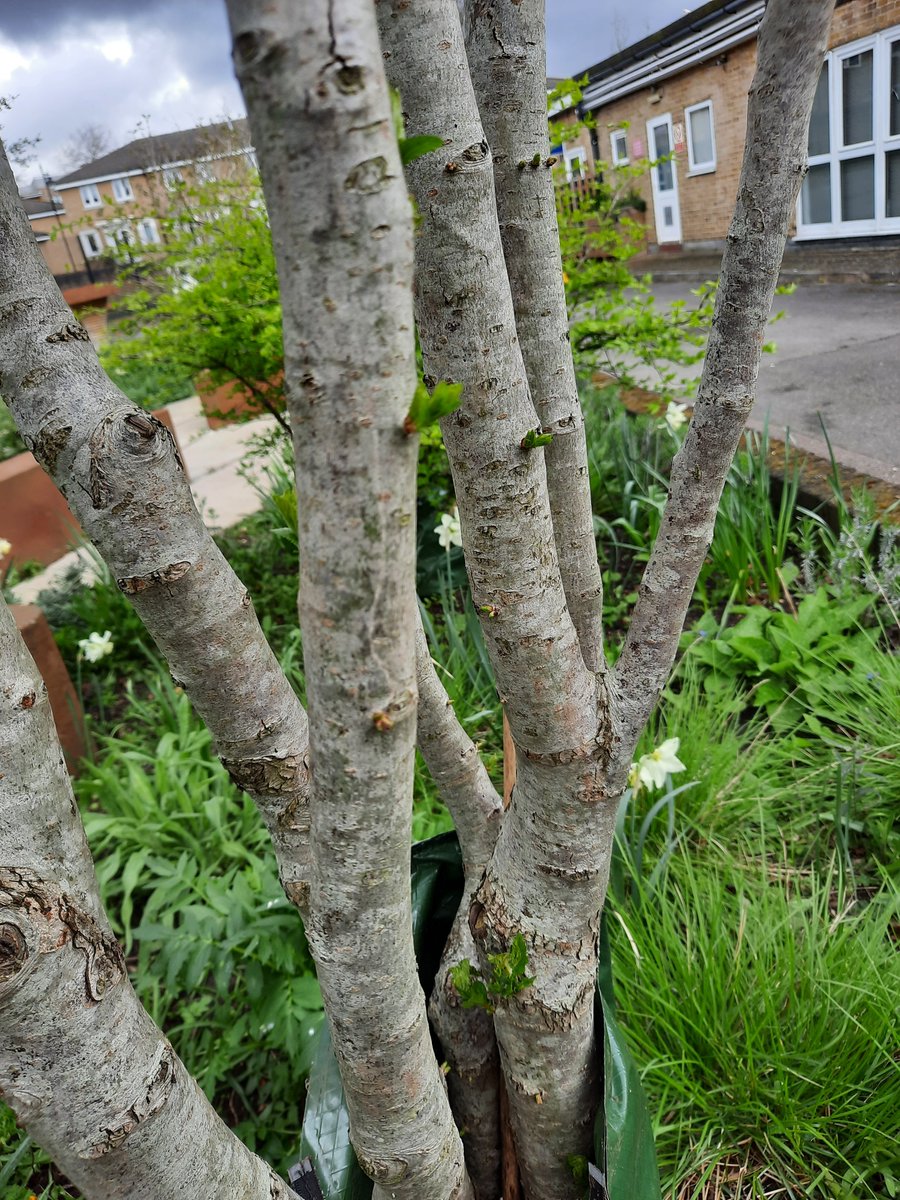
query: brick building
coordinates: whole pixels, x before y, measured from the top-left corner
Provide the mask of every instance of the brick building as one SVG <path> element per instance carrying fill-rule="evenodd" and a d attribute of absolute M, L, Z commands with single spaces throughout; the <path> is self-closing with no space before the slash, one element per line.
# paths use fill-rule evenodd
<path fill-rule="evenodd" d="M 646 199 L 649 239 L 661 248 L 721 248 L 733 210 L 745 139 L 747 95 L 755 67 L 757 31 L 765 8 L 764 0 L 712 0 L 665 28 L 588 69 L 581 108 L 595 120 L 594 159 L 617 166 L 640 159 L 658 159 L 636 183 Z M 838 0 L 832 24 L 829 47 L 815 99 L 809 141 L 810 167 L 798 204 L 793 240 L 848 246 L 847 239 L 878 239 L 880 244 L 900 245 L 900 0 Z"/>
<path fill-rule="evenodd" d="M 39 246 L 65 297 L 97 340 L 105 331 L 106 304 L 115 292 L 116 254 L 127 253 L 128 245 L 156 245 L 162 238 L 156 215 L 166 210 L 171 193 L 178 185 L 199 183 L 245 170 L 254 160 L 246 120 L 235 120 L 162 135 L 141 137 L 59 178 L 45 181 L 45 186 L 21 198 Z"/>

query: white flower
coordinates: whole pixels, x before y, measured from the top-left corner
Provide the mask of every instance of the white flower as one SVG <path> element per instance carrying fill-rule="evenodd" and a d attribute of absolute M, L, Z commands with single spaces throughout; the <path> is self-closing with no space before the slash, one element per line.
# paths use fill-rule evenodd
<path fill-rule="evenodd" d="M 674 432 L 683 426 L 688 420 L 686 413 L 688 406 L 685 404 L 680 404 L 670 400 L 665 414 L 664 419 L 670 430 Z"/>
<path fill-rule="evenodd" d="M 102 635 L 94 631 L 85 639 L 81 639 L 78 643 L 79 651 L 87 661 L 92 663 L 97 662 L 112 652 L 114 647 L 111 632 L 107 629 Z"/>
<path fill-rule="evenodd" d="M 0 560 L 10 553 L 12 549 L 12 543 L 7 540 L 7 539 L 0 537 Z"/>
<path fill-rule="evenodd" d="M 459 518 L 455 509 L 450 513 L 441 514 L 439 525 L 434 530 L 438 537 L 439 542 L 442 548 L 449 550 L 451 546 L 462 546 L 461 528 Z"/>
<path fill-rule="evenodd" d="M 651 788 L 663 787 L 667 776 L 687 769 L 677 756 L 680 743 L 680 738 L 669 738 L 653 751 L 642 756 L 636 763 L 632 763 L 628 776 L 628 783 L 636 792 L 641 785 Z"/>

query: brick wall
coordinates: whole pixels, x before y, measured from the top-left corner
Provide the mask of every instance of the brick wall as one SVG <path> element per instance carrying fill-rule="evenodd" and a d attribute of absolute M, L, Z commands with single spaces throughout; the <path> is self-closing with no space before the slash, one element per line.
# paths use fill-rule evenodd
<path fill-rule="evenodd" d="M 645 88 L 595 111 L 602 159 L 610 160 L 609 131 L 627 121 L 629 146 L 637 138 L 647 154 L 647 119 L 670 113 L 674 124 L 685 124 L 684 108 L 711 98 L 713 106 L 717 169 L 709 174 L 690 176 L 686 148 L 675 155 L 683 244 L 721 243 L 726 235 L 736 196 L 745 136 L 747 95 L 755 67 L 756 43 L 754 39 L 728 51 L 724 62 L 711 61 L 686 70 L 679 75 L 662 81 L 656 89 Z M 828 47 L 832 49 L 900 24 L 900 0 L 844 0 L 835 10 Z M 635 184 L 648 204 L 647 226 L 652 241 L 656 237 L 649 171 Z"/>
<path fill-rule="evenodd" d="M 747 95 L 755 66 L 755 40 L 729 49 L 723 63 L 701 64 L 663 81 L 655 88 L 646 88 L 611 103 L 596 112 L 599 145 L 603 159 L 610 159 L 610 130 L 628 121 L 628 142 L 631 155 L 635 141 L 640 142 L 642 156 L 648 156 L 647 121 L 670 113 L 673 124 L 686 126 L 684 108 L 708 100 L 712 100 L 716 161 L 716 170 L 706 174 L 689 175 L 687 147 L 675 153 L 675 163 L 684 243 L 718 242 L 725 238 L 734 205 L 745 137 Z M 645 174 L 634 184 L 647 201 L 647 225 L 651 240 L 656 240 L 649 172 Z"/>
<path fill-rule="evenodd" d="M 900 24 L 900 0 L 847 0 L 836 7 L 832 22 L 828 49 L 833 49 L 844 44 Z"/>

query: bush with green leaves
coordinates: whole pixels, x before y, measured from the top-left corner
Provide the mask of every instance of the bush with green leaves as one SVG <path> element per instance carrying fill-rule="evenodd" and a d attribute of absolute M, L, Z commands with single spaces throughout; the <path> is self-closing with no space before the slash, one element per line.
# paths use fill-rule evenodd
<path fill-rule="evenodd" d="M 180 184 L 164 197 L 154 215 L 161 232 L 162 244 L 129 248 L 122 254 L 122 290 L 117 305 L 120 313 L 115 336 L 103 351 L 104 367 L 128 390 L 129 381 L 142 381 L 139 390 L 152 392 L 153 377 L 173 383 L 205 375 L 213 388 L 228 383 L 249 392 L 250 412 L 283 412 L 281 311 L 271 237 L 259 179 L 255 172 L 240 170 L 231 176 L 193 185 Z"/>

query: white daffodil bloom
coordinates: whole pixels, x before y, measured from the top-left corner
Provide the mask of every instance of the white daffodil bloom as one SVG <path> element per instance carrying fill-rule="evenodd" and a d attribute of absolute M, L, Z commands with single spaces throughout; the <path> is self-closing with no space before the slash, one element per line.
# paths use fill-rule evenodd
<path fill-rule="evenodd" d="M 438 537 L 439 542 L 442 548 L 449 550 L 451 546 L 462 546 L 462 542 L 460 521 L 455 509 L 452 513 L 445 513 L 441 515 L 439 524 L 434 530 Z"/>
<path fill-rule="evenodd" d="M 90 634 L 87 639 L 81 639 L 78 644 L 79 650 L 83 657 L 89 662 L 94 663 L 99 661 L 112 652 L 114 647 L 111 632 L 107 629 L 102 635 L 95 631 Z"/>
<path fill-rule="evenodd" d="M 12 549 L 12 543 L 4 538 L 0 537 L 0 560 L 10 553 Z"/>
<path fill-rule="evenodd" d="M 688 418 L 686 410 L 689 407 L 685 404 L 680 404 L 670 400 L 665 414 L 664 419 L 670 430 L 675 432 L 688 422 Z"/>
<path fill-rule="evenodd" d="M 680 745 L 680 739 L 675 737 L 666 740 L 661 745 L 651 752 L 642 756 L 636 763 L 632 763 L 628 777 L 629 784 L 635 792 L 642 786 L 653 788 L 663 787 L 667 776 L 686 770 L 685 766 L 676 755 Z"/>

